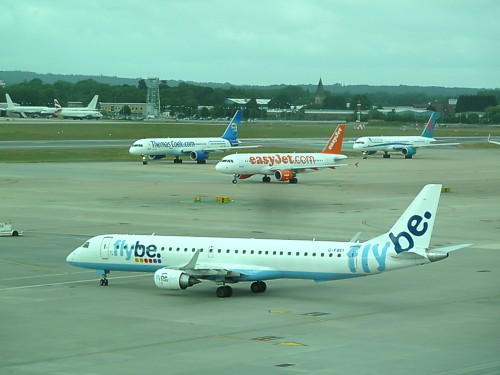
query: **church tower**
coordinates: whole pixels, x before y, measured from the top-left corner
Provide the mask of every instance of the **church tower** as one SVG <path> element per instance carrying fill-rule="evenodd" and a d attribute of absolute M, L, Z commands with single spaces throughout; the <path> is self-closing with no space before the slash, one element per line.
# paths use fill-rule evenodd
<path fill-rule="evenodd" d="M 317 88 L 315 96 L 315 104 L 319 105 L 323 105 L 323 104 L 325 97 L 324 88 L 322 83 L 322 79 L 320 78 Z"/>

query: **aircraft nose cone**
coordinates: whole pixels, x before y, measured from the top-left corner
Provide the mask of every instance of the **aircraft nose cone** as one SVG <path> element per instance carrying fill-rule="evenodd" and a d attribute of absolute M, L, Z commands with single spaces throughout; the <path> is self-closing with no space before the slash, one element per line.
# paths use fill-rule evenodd
<path fill-rule="evenodd" d="M 215 170 L 219 172 L 221 172 L 223 168 L 223 164 L 222 162 L 218 162 L 215 167 Z"/>

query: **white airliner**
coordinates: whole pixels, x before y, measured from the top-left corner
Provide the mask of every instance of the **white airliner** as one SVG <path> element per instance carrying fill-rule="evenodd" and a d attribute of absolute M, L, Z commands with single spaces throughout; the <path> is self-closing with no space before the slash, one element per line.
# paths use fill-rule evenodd
<path fill-rule="evenodd" d="M 144 165 L 148 164 L 147 158 L 152 160 L 161 159 L 169 155 L 175 156 L 174 163 L 182 163 L 181 155 L 189 155 L 190 159 L 200 164 L 205 164 L 208 158 L 210 153 L 221 152 L 237 148 L 243 148 L 237 138 L 242 118 L 243 111 L 238 109 L 221 137 L 201 138 L 148 138 L 135 141 L 129 150 L 130 154 L 135 155 L 141 155 Z M 244 148 L 255 147 L 257 146 L 247 146 Z"/>
<path fill-rule="evenodd" d="M 44 115 L 49 112 L 55 113 L 56 109 L 45 106 L 27 106 L 15 105 L 12 100 L 9 94 L 5 94 L 6 98 L 7 106 L 6 110 L 8 115 L 14 113 L 20 116 L 25 118 L 29 116 L 35 116 Z"/>
<path fill-rule="evenodd" d="M 57 99 L 54 99 L 55 108 L 59 110 L 56 114 L 59 117 L 73 119 L 99 119 L 103 117 L 101 113 L 96 108 L 99 95 L 95 95 L 92 100 L 87 107 L 67 107 L 63 108 Z"/>
<path fill-rule="evenodd" d="M 500 142 L 491 140 L 491 135 L 489 135 L 488 138 L 488 142 L 494 144 L 500 145 Z"/>
<path fill-rule="evenodd" d="M 296 175 L 300 173 L 317 171 L 323 168 L 334 168 L 349 165 L 340 163 L 348 157 L 341 154 L 342 142 L 345 130 L 345 124 L 339 124 L 324 149 L 319 153 L 298 153 L 234 154 L 226 156 L 216 165 L 215 169 L 219 172 L 234 175 L 232 182 L 236 185 L 238 179 L 245 179 L 257 174 L 265 175 L 262 179 L 263 182 L 271 182 L 269 175 L 274 175 L 275 179 L 279 181 L 288 181 L 293 184 L 298 182 Z"/>
<path fill-rule="evenodd" d="M 214 281 L 218 286 L 216 295 L 222 298 L 232 296 L 232 288 L 228 284 L 246 281 L 251 282 L 250 290 L 255 293 L 264 292 L 267 287 L 264 280 L 283 279 L 308 279 L 316 281 L 325 281 L 368 276 L 392 270 L 420 265 L 445 259 L 449 253 L 472 245 L 465 244 L 433 249 L 429 248 L 441 190 L 441 184 L 426 185 L 388 232 L 364 242 L 356 242 L 357 235 L 349 242 L 337 242 L 323 241 L 200 237 L 111 234 L 100 235 L 91 238 L 68 255 L 67 262 L 73 266 L 94 269 L 102 276 L 100 285 L 108 285 L 107 275 L 112 271 L 153 272 L 155 285 L 160 288 L 174 290 L 186 289 L 204 280 Z"/>
<path fill-rule="evenodd" d="M 416 153 L 418 148 L 424 147 L 457 145 L 460 143 L 434 143 L 437 141 L 433 138 L 433 134 L 436 124 L 436 120 L 438 117 L 438 112 L 433 112 L 430 117 L 425 127 L 421 136 L 389 136 L 367 137 L 361 137 L 356 140 L 353 145 L 353 149 L 362 151 L 364 160 L 368 155 L 372 155 L 379 151 L 383 151 L 384 153 L 383 158 L 390 158 L 389 152 L 395 152 L 403 154 L 406 159 L 411 159 Z"/>

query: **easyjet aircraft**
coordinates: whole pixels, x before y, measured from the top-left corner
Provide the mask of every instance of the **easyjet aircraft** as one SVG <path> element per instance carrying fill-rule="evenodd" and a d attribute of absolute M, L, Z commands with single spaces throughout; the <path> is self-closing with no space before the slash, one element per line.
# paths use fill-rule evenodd
<path fill-rule="evenodd" d="M 322 168 L 334 168 L 349 165 L 340 163 L 348 157 L 341 154 L 342 142 L 345 130 L 345 124 L 339 124 L 326 146 L 320 153 L 293 153 L 239 154 L 232 154 L 224 157 L 215 167 L 216 171 L 227 174 L 234 174 L 233 183 L 236 184 L 238 179 L 245 179 L 257 174 L 265 175 L 262 179 L 263 182 L 271 182 L 271 174 L 279 181 L 288 181 L 293 184 L 298 182 L 296 175 L 300 173 L 317 171 Z"/>

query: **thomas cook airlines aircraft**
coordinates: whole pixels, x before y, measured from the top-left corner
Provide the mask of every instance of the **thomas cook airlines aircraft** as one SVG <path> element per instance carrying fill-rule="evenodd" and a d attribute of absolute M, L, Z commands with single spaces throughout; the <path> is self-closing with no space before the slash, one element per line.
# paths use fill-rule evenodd
<path fill-rule="evenodd" d="M 450 252 L 470 246 L 465 244 L 433 249 L 429 248 L 442 185 L 435 184 L 425 186 L 390 230 L 383 234 L 361 243 L 354 238 L 349 242 L 232 238 L 107 234 L 91 238 L 68 255 L 67 262 L 72 265 L 96 270 L 102 277 L 99 284 L 108 285 L 107 274 L 112 271 L 154 272 L 154 282 L 158 288 L 173 290 L 185 289 L 206 280 L 213 281 L 218 285 L 217 296 L 222 298 L 231 296 L 233 292 L 229 284 L 247 281 L 252 282 L 250 288 L 253 293 L 263 293 L 267 288 L 265 280 L 282 279 L 310 279 L 316 281 L 325 281 L 368 276 L 392 270 L 420 265 L 445 259 Z"/>
<path fill-rule="evenodd" d="M 243 114 L 243 110 L 237 110 L 233 118 L 228 125 L 225 131 L 221 137 L 201 138 L 149 138 L 137 140 L 129 149 L 129 153 L 133 155 L 141 155 L 144 165 L 148 164 L 147 158 L 153 160 L 165 158 L 168 154 L 175 156 L 174 163 L 182 163 L 181 155 L 189 155 L 190 159 L 200 164 L 205 164 L 208 158 L 210 153 L 223 152 L 237 148 L 243 148 L 237 138 Z M 246 148 L 252 148 L 258 146 L 243 146 Z"/>

